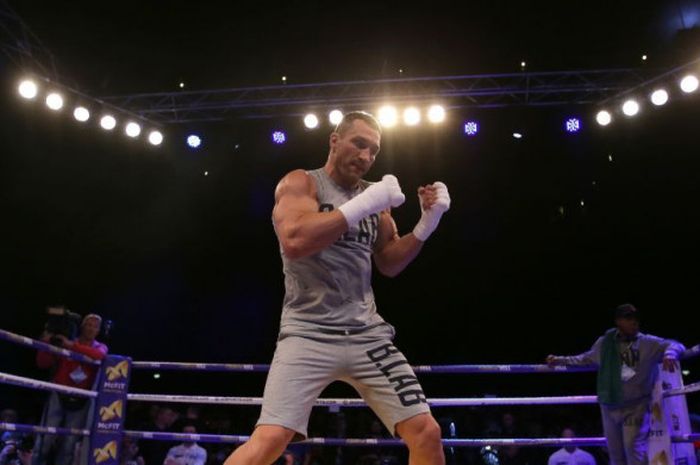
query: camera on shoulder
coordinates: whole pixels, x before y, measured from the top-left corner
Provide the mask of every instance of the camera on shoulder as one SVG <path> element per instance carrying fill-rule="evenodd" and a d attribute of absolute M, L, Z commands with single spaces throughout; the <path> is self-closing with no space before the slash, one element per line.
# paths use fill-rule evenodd
<path fill-rule="evenodd" d="M 49 342 L 54 345 L 61 346 L 62 342 L 58 335 L 61 335 L 71 340 L 75 339 L 78 335 L 81 321 L 81 315 L 71 311 L 63 306 L 47 307 L 47 318 L 44 330 L 51 335 Z"/>

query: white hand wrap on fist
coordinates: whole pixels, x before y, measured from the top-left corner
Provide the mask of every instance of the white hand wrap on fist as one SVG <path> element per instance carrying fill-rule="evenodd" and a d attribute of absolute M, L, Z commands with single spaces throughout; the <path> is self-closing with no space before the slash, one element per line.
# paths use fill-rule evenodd
<path fill-rule="evenodd" d="M 363 218 L 391 207 L 399 207 L 405 200 L 405 196 L 402 192 L 400 186 L 396 177 L 392 175 L 384 175 L 382 181 L 372 184 L 361 193 L 338 208 L 345 217 L 349 226 L 355 225 Z"/>
<path fill-rule="evenodd" d="M 420 219 L 413 231 L 414 236 L 421 241 L 426 241 L 437 227 L 443 213 L 449 209 L 451 201 L 447 187 L 443 182 L 436 182 L 432 185 L 435 189 L 437 198 L 433 205 L 426 209 L 423 204 L 423 200 L 419 194 L 419 202 L 422 214 Z"/>

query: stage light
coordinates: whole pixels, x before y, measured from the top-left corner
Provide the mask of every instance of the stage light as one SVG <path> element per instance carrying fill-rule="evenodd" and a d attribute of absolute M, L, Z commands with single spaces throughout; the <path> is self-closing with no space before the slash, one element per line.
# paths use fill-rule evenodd
<path fill-rule="evenodd" d="M 596 118 L 597 123 L 602 126 L 606 126 L 611 123 L 612 119 L 611 115 L 608 111 L 602 110 L 597 113 Z"/>
<path fill-rule="evenodd" d="M 64 102 L 62 96 L 57 93 L 53 92 L 48 94 L 46 98 L 46 103 L 47 107 L 54 111 L 60 110 L 63 106 Z"/>
<path fill-rule="evenodd" d="M 332 125 L 337 126 L 342 120 L 343 118 L 343 114 L 341 110 L 335 109 L 336 110 L 332 110 L 329 114 L 329 121 Z"/>
<path fill-rule="evenodd" d="M 274 131 L 272 135 L 272 139 L 274 143 L 280 145 L 285 143 L 287 138 L 285 133 L 282 131 Z"/>
<path fill-rule="evenodd" d="M 304 124 L 306 128 L 310 129 L 314 129 L 318 127 L 319 123 L 318 117 L 314 114 L 312 113 L 308 113 L 304 118 Z"/>
<path fill-rule="evenodd" d="M 130 122 L 126 124 L 125 128 L 125 132 L 128 137 L 134 138 L 138 137 L 141 132 L 141 128 L 140 125 L 134 122 Z"/>
<path fill-rule="evenodd" d="M 468 136 L 473 136 L 477 135 L 479 128 L 478 122 L 474 121 L 468 121 L 464 123 L 464 133 Z"/>
<path fill-rule="evenodd" d="M 187 137 L 186 141 L 188 146 L 194 149 L 198 148 L 201 146 L 202 140 L 199 136 L 195 134 L 192 134 Z"/>
<path fill-rule="evenodd" d="M 693 75 L 687 75 L 681 80 L 680 85 L 681 90 L 686 93 L 691 93 L 697 90 L 699 85 L 698 78 Z"/>
<path fill-rule="evenodd" d="M 518 132 L 515 132 L 512 134 L 513 138 L 518 139 L 522 139 L 523 137 L 523 135 L 522 134 Z"/>
<path fill-rule="evenodd" d="M 668 93 L 663 89 L 656 89 L 651 95 L 650 99 L 653 104 L 657 106 L 660 106 L 665 104 L 668 100 Z"/>
<path fill-rule="evenodd" d="M 84 107 L 80 106 L 79 106 L 74 109 L 73 115 L 76 120 L 80 122 L 84 122 L 88 121 L 90 117 L 90 113 L 88 109 Z"/>
<path fill-rule="evenodd" d="M 444 121 L 446 116 L 445 110 L 443 106 L 439 105 L 432 105 L 428 110 L 428 120 L 433 123 L 440 123 Z"/>
<path fill-rule="evenodd" d="M 420 110 L 415 107 L 410 107 L 405 109 L 403 113 L 403 117 L 404 123 L 408 126 L 415 126 L 420 122 L 421 118 Z"/>
<path fill-rule="evenodd" d="M 31 80 L 23 80 L 18 87 L 18 91 L 21 96 L 26 99 L 31 99 L 35 98 L 38 92 L 38 88 L 35 82 Z"/>
<path fill-rule="evenodd" d="M 625 115 L 629 117 L 634 116 L 639 113 L 639 105 L 636 101 L 636 100 L 631 99 L 626 101 L 625 101 L 622 107 L 622 110 Z"/>
<path fill-rule="evenodd" d="M 162 133 L 156 130 L 154 130 L 149 133 L 148 139 L 149 143 L 156 146 L 160 145 L 163 141 L 163 137 Z"/>
<path fill-rule="evenodd" d="M 573 117 L 572 118 L 568 118 L 565 122 L 565 128 L 566 132 L 571 133 L 576 133 L 580 131 L 581 127 L 581 122 L 579 118 Z"/>
<path fill-rule="evenodd" d="M 397 123 L 398 117 L 396 108 L 392 106 L 387 105 L 382 107 L 378 111 L 377 116 L 379 121 L 381 125 L 388 128 L 396 125 Z"/>
<path fill-rule="evenodd" d="M 100 121 L 100 125 L 103 129 L 108 130 L 112 130 L 114 129 L 116 125 L 116 121 L 114 117 L 110 115 L 106 115 L 102 117 Z"/>

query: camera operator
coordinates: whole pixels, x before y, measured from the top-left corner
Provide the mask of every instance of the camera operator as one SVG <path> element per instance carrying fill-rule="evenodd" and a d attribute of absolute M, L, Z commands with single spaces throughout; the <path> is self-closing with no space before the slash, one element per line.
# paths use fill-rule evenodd
<path fill-rule="evenodd" d="M 98 372 L 98 366 L 81 362 L 53 354 L 47 351 L 38 351 L 36 359 L 39 368 L 52 369 L 52 383 L 84 389 L 92 389 Z M 91 403 L 89 399 L 76 397 L 52 392 L 45 406 L 42 421 L 42 426 L 73 428 L 81 429 L 87 427 L 87 416 Z M 40 340 L 46 342 L 53 341 L 64 348 L 83 354 L 95 360 L 103 360 L 108 350 L 106 345 L 95 340 L 101 329 L 102 318 L 95 314 L 88 314 L 82 320 L 78 337 L 72 340 L 61 334 L 55 334 L 45 331 Z M 39 437 L 35 448 L 34 465 L 46 465 L 52 449 L 56 447 L 54 465 L 73 465 L 75 448 L 79 438 L 78 436 L 57 437 L 53 435 L 44 435 Z"/>

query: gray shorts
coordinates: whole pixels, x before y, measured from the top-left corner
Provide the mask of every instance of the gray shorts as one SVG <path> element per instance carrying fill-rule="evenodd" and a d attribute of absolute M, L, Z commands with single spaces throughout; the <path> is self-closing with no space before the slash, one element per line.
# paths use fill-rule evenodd
<path fill-rule="evenodd" d="M 360 335 L 335 335 L 310 338 L 296 335 L 280 336 L 266 383 L 261 415 L 256 425 L 279 425 L 297 432 L 293 440 L 306 438 L 309 418 L 313 404 L 327 386 L 335 380 L 344 381 L 353 386 L 390 432 L 395 435 L 395 424 L 430 410 L 423 391 L 412 369 L 401 352 L 393 346 L 391 339 L 393 331 L 372 331 L 376 336 Z"/>

